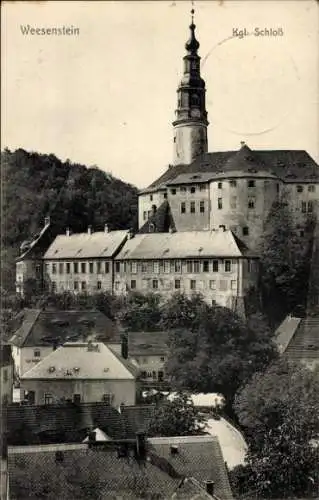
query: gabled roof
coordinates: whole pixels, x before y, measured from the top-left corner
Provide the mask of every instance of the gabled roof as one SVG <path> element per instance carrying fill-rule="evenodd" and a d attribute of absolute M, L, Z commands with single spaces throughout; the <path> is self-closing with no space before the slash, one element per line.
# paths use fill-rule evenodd
<path fill-rule="evenodd" d="M 319 178 L 319 169 L 317 164 L 306 151 L 300 150 L 252 150 L 245 144 L 237 151 L 229 151 L 209 153 L 204 154 L 195 159 L 191 164 L 171 166 L 156 180 L 147 188 L 140 192 L 151 192 L 156 190 L 161 187 L 162 188 L 182 174 L 186 176 L 182 183 L 189 177 L 196 174 L 201 174 L 206 176 L 206 173 L 212 174 L 212 178 L 216 177 L 229 177 L 233 175 L 233 172 L 240 171 L 249 176 L 257 175 L 262 171 L 264 176 L 275 176 L 287 183 L 294 182 L 307 182 L 311 183 L 318 182 Z M 192 182 L 199 182 L 194 179 Z"/>
<path fill-rule="evenodd" d="M 115 324 L 107 317 L 99 311 L 93 310 L 70 310 L 64 311 L 58 310 L 24 309 L 19 315 L 17 319 L 17 328 L 10 339 L 10 343 L 18 347 L 36 347 L 62 344 L 69 340 L 84 340 L 89 337 L 95 340 L 107 341 L 115 337 L 117 330 Z"/>
<path fill-rule="evenodd" d="M 44 259 L 52 260 L 57 259 L 67 259 L 98 258 L 111 258 L 124 242 L 128 235 L 129 230 L 121 230 L 117 231 L 105 232 L 81 233 L 69 235 L 61 235 L 57 236 L 44 255 Z"/>
<path fill-rule="evenodd" d="M 131 239 L 127 241 L 122 249 L 116 257 L 117 260 L 143 259 L 162 259 L 181 258 L 208 257 L 212 256 L 217 257 L 241 257 L 250 255 L 250 252 L 244 243 L 239 240 L 230 230 L 206 230 L 202 231 L 187 231 L 171 233 L 163 233 L 137 234 Z"/>
<path fill-rule="evenodd" d="M 300 323 L 286 349 L 284 355 L 290 360 L 303 363 L 310 368 L 319 365 L 319 314 L 301 319 Z"/>
<path fill-rule="evenodd" d="M 110 348 L 101 342 L 95 343 L 85 343 L 75 342 L 73 343 L 66 343 L 54 351 L 28 371 L 21 376 L 21 380 L 39 379 L 52 380 L 77 380 L 81 379 L 90 380 L 134 380 L 138 372 L 136 368 L 118 355 Z"/>

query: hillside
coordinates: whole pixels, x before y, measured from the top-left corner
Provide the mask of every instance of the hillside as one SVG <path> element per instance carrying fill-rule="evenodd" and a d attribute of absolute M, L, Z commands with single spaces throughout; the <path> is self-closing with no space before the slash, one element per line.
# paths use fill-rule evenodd
<path fill-rule="evenodd" d="M 40 154 L 19 149 L 13 152 L 6 150 L 1 153 L 2 212 L 1 217 L 1 264 L 2 268 L 1 285 L 5 290 L 14 289 L 14 259 L 19 253 L 19 248 L 22 242 L 38 231 L 43 225 L 45 216 L 50 215 L 55 234 L 63 233 L 68 226 L 75 232 L 87 231 L 87 225 L 92 225 L 95 230 L 102 230 L 106 222 L 111 230 L 137 226 L 137 190 L 134 186 L 130 185 L 95 167 L 89 168 L 79 164 L 73 164 L 69 161 L 63 162 L 52 154 Z"/>

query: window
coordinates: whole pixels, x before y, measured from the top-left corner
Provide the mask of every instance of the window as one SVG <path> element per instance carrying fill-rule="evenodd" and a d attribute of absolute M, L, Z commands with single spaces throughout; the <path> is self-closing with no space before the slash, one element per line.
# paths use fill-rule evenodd
<path fill-rule="evenodd" d="M 164 273 L 169 273 L 170 271 L 170 262 L 166 260 L 165 262 L 164 260 Z"/>
<path fill-rule="evenodd" d="M 153 195 L 151 193 L 150 197 L 150 201 L 153 201 Z"/>
<path fill-rule="evenodd" d="M 158 373 L 158 381 L 161 382 L 164 380 L 164 372 L 161 370 L 159 370 Z"/>
<path fill-rule="evenodd" d="M 302 202 L 301 207 L 302 213 L 306 213 L 307 211 L 307 204 L 306 202 Z"/>
<path fill-rule="evenodd" d="M 188 273 L 192 273 L 193 271 L 193 261 L 189 260 L 187 262 L 186 260 L 187 272 Z"/>
<path fill-rule="evenodd" d="M 163 198 L 166 199 L 167 199 L 167 194 L 165 191 L 163 194 Z"/>
<path fill-rule="evenodd" d="M 203 272 L 209 272 L 209 262 L 208 260 L 204 260 L 203 263 Z"/>
<path fill-rule="evenodd" d="M 220 280 L 219 285 L 219 289 L 222 291 L 226 291 L 227 289 L 227 281 L 225 280 Z"/>
<path fill-rule="evenodd" d="M 252 270 L 252 261 L 248 259 L 247 262 L 247 271 L 249 274 Z"/>
<path fill-rule="evenodd" d="M 83 262 L 81 264 L 81 273 L 84 274 L 86 273 L 86 264 L 87 263 Z"/>
<path fill-rule="evenodd" d="M 40 357 L 41 355 L 41 353 L 39 349 L 35 349 L 33 354 L 35 358 L 36 357 Z"/>
<path fill-rule="evenodd" d="M 313 211 L 313 201 L 308 201 L 308 213 L 312 213 Z"/>
<path fill-rule="evenodd" d="M 86 289 L 86 283 L 84 280 L 81 284 L 81 288 L 84 292 Z"/>
<path fill-rule="evenodd" d="M 222 198 L 218 198 L 218 209 L 222 209 Z"/>
<path fill-rule="evenodd" d="M 204 201 L 200 201 L 200 213 L 204 213 L 205 211 L 205 203 Z"/>
<path fill-rule="evenodd" d="M 200 271 L 200 262 L 198 261 L 194 261 L 194 271 L 195 273 L 199 273 Z"/>
<path fill-rule="evenodd" d="M 211 290 L 216 290 L 216 281 L 214 280 L 210 280 L 209 282 L 209 286 Z"/>
<path fill-rule="evenodd" d="M 229 181 L 230 187 L 236 187 L 237 185 L 237 181 L 235 180 L 231 180 Z"/>
<path fill-rule="evenodd" d="M 254 209 L 255 207 L 255 199 L 254 197 L 250 197 L 249 199 L 248 197 L 248 208 L 250 209 Z"/>
<path fill-rule="evenodd" d="M 190 280 L 190 289 L 192 290 L 196 290 L 196 280 Z"/>
<path fill-rule="evenodd" d="M 297 185 L 297 189 L 296 187 L 298 193 L 302 193 L 303 191 L 303 186 L 301 185 Z"/>
<path fill-rule="evenodd" d="M 187 191 L 185 186 L 181 186 L 183 187 L 180 187 L 180 192 L 184 194 L 187 192 L 185 191 Z"/>
<path fill-rule="evenodd" d="M 97 289 L 100 290 L 102 289 L 102 283 L 103 282 L 99 281 L 97 283 Z"/>
<path fill-rule="evenodd" d="M 50 268 L 49 264 L 46 263 L 45 266 L 45 274 L 48 274 L 49 272 L 49 266 Z M 23 271 L 20 269 L 19 269 L 21 273 Z M 19 268 L 21 268 L 21 267 L 19 264 Z"/>
<path fill-rule="evenodd" d="M 276 185 L 276 190 L 278 194 L 280 190 L 280 186 L 278 182 Z"/>
<path fill-rule="evenodd" d="M 196 187 L 195 186 L 191 186 L 190 189 L 190 193 L 194 194 L 196 191 Z"/>
<path fill-rule="evenodd" d="M 120 262 L 115 262 L 115 272 L 118 273 L 120 272 Z"/>
<path fill-rule="evenodd" d="M 237 288 L 237 281 L 235 280 L 231 280 L 231 290 L 236 290 Z"/>
<path fill-rule="evenodd" d="M 105 272 L 106 274 L 109 273 L 109 262 L 105 262 Z"/>
<path fill-rule="evenodd" d="M 74 290 L 78 290 L 79 288 L 79 286 L 77 285 L 79 285 L 77 281 L 75 281 L 74 284 Z"/>
<path fill-rule="evenodd" d="M 131 273 L 136 274 L 137 272 L 137 263 L 135 262 L 131 262 L 130 265 L 131 269 Z"/>
<path fill-rule="evenodd" d="M 117 290 L 117 292 L 120 288 L 120 282 L 119 281 L 115 281 L 115 290 Z"/>
<path fill-rule="evenodd" d="M 181 272 L 181 261 L 179 260 L 175 260 L 174 263 L 174 272 L 178 273 Z"/>
<path fill-rule="evenodd" d="M 44 393 L 44 403 L 45 405 L 52 404 L 53 402 L 53 397 L 51 393 Z"/>
<path fill-rule="evenodd" d="M 57 270 L 57 267 L 55 263 L 53 263 L 52 266 L 52 274 L 56 274 Z"/>
<path fill-rule="evenodd" d="M 79 404 L 81 401 L 81 395 L 79 394 L 73 394 L 73 401 L 75 404 Z"/>
<path fill-rule="evenodd" d="M 147 378 L 147 372 L 145 371 L 141 371 L 141 376 L 143 379 Z"/>
<path fill-rule="evenodd" d="M 89 271 L 91 274 L 94 273 L 94 264 L 95 263 L 91 262 L 89 264 Z"/>
<path fill-rule="evenodd" d="M 153 264 L 153 272 L 157 274 L 159 273 L 159 263 L 158 261 L 154 261 Z"/>
<path fill-rule="evenodd" d="M 101 262 L 97 262 L 97 273 L 100 274 L 102 269 L 102 264 Z"/>
<path fill-rule="evenodd" d="M 74 273 L 78 273 L 78 263 L 74 263 L 73 265 L 73 269 Z"/>
<path fill-rule="evenodd" d="M 55 281 L 52 281 L 51 284 L 51 288 L 52 292 L 56 292 L 56 290 L 57 286 Z"/>
<path fill-rule="evenodd" d="M 159 280 L 155 279 L 153 280 L 152 281 L 152 288 L 154 289 L 158 289 L 158 281 Z"/>
<path fill-rule="evenodd" d="M 237 197 L 235 196 L 231 196 L 230 201 L 230 208 L 232 209 L 236 209 L 237 205 Z"/>
<path fill-rule="evenodd" d="M 255 186 L 255 180 L 248 180 L 247 182 L 248 188 L 254 188 Z"/>
<path fill-rule="evenodd" d="M 199 188 L 201 192 L 202 191 L 205 191 L 206 189 L 206 185 L 204 184 L 200 184 Z"/>
<path fill-rule="evenodd" d="M 63 263 L 59 263 L 59 274 L 63 274 L 64 270 L 64 264 Z"/>
<path fill-rule="evenodd" d="M 243 234 L 244 236 L 248 236 L 249 234 L 249 228 L 247 227 L 243 227 Z"/>
<path fill-rule="evenodd" d="M 146 220 L 147 218 L 147 212 L 145 211 L 143 211 L 143 220 Z"/>
<path fill-rule="evenodd" d="M 222 182 L 218 182 L 218 189 L 222 189 L 223 185 L 222 186 Z"/>
<path fill-rule="evenodd" d="M 180 279 L 175 279 L 174 286 L 175 289 L 180 289 L 181 287 L 181 283 Z"/>
<path fill-rule="evenodd" d="M 219 264 L 218 260 L 213 260 L 213 272 L 218 272 L 219 268 Z"/>
<path fill-rule="evenodd" d="M 181 202 L 181 212 L 182 214 L 186 213 L 186 204 L 185 202 Z"/>
<path fill-rule="evenodd" d="M 147 262 L 142 262 L 141 265 L 141 272 L 146 273 L 147 271 Z"/>
<path fill-rule="evenodd" d="M 102 395 L 102 401 L 106 403 L 107 404 L 111 404 L 113 397 L 112 399 L 112 394 L 106 393 Z"/>
<path fill-rule="evenodd" d="M 231 270 L 231 261 L 229 260 L 225 260 L 225 272 L 230 272 Z"/>
<path fill-rule="evenodd" d="M 195 203 L 196 202 L 192 201 L 190 203 L 190 213 L 195 213 Z"/>
<path fill-rule="evenodd" d="M 315 185 L 309 185 L 308 187 L 308 191 L 311 192 L 315 192 Z"/>
<path fill-rule="evenodd" d="M 66 263 L 66 273 L 69 274 L 70 274 L 70 263 Z"/>
<path fill-rule="evenodd" d="M 5 368 L 3 371 L 3 381 L 6 382 L 8 381 L 8 370 Z"/>
<path fill-rule="evenodd" d="M 176 195 L 176 188 L 172 188 L 171 191 L 171 193 L 172 195 Z"/>
<path fill-rule="evenodd" d="M 132 289 L 136 289 L 136 280 L 131 280 L 130 284 L 130 288 Z"/>

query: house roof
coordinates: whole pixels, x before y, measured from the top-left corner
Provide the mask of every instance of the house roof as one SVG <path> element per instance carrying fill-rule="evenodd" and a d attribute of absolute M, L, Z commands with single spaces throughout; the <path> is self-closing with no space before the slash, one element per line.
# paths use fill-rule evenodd
<path fill-rule="evenodd" d="M 57 236 L 44 255 L 44 259 L 52 260 L 57 259 L 64 259 L 103 258 L 111 258 L 118 249 L 124 242 L 127 237 L 129 230 L 120 230 L 118 231 L 105 232 L 81 233 L 69 235 L 61 235 Z"/>
<path fill-rule="evenodd" d="M 128 348 L 129 356 L 133 357 L 136 356 L 159 355 L 163 355 L 167 354 L 168 350 L 167 341 L 168 343 L 168 336 L 167 332 L 162 331 L 158 332 L 128 332 Z"/>
<path fill-rule="evenodd" d="M 153 495 L 160 499 L 176 498 L 174 494 L 181 488 L 186 477 L 194 478 L 192 491 L 188 491 L 186 498 L 197 498 L 189 493 L 204 493 L 202 489 L 206 480 L 214 480 L 216 496 L 221 500 L 232 500 L 232 496 L 225 466 L 216 438 L 202 436 L 193 438 L 152 438 L 147 441 L 147 460 L 140 462 L 130 455 L 131 459 L 118 457 L 118 444 L 107 441 L 103 443 L 103 452 L 85 443 L 69 445 L 48 445 L 8 448 L 8 463 L 10 483 L 10 490 L 14 496 L 21 497 L 22 489 L 25 496 L 32 494 L 45 498 L 45 490 L 55 494 L 59 498 L 74 498 L 74 486 L 78 485 L 81 489 L 96 486 L 100 498 L 111 498 L 140 499 L 144 495 L 149 498 Z M 171 444 L 178 445 L 178 453 L 171 456 Z M 29 479 L 25 481 L 26 474 Z"/>
<path fill-rule="evenodd" d="M 21 376 L 21 380 L 39 379 L 52 380 L 56 380 L 60 379 L 67 380 L 81 379 L 90 380 L 134 380 L 137 375 L 138 370 L 126 360 L 123 359 L 110 348 L 103 343 L 99 342 L 95 343 L 91 342 L 82 343 L 78 342 L 71 343 L 67 342 L 47 356 L 32 368 Z"/>
<path fill-rule="evenodd" d="M 143 259 L 164 259 L 179 258 L 206 257 L 210 256 L 223 257 L 241 257 L 250 255 L 250 252 L 243 242 L 242 242 L 229 230 L 207 230 L 205 231 L 190 231 L 170 233 L 137 234 L 131 239 L 126 242 L 124 246 L 115 259 L 118 260 Z"/>
<path fill-rule="evenodd" d="M 302 150 L 252 150 L 247 145 L 243 145 L 238 151 L 229 151 L 209 153 L 204 154 L 195 159 L 190 165 L 181 165 L 171 166 L 156 180 L 147 188 L 141 192 L 152 192 L 160 187 L 162 188 L 182 174 L 192 175 L 208 173 L 220 176 L 233 176 L 233 172 L 240 171 L 248 176 L 254 176 L 262 171 L 264 175 L 277 177 L 287 183 L 294 182 L 307 182 L 311 183 L 318 182 L 319 178 L 319 171 L 317 163 L 313 160 L 307 152 Z M 191 182 L 199 182 L 194 180 Z"/>
<path fill-rule="evenodd" d="M 158 208 L 156 212 L 152 214 L 139 230 L 138 233 L 164 232 L 168 232 L 170 229 L 175 230 L 175 224 L 173 216 L 171 212 L 169 204 L 166 199 Z"/>
<path fill-rule="evenodd" d="M 50 226 L 50 219 L 48 218 L 47 217 L 44 227 L 29 240 L 23 242 L 20 248 L 21 252 L 22 252 L 20 256 L 15 261 L 19 261 L 30 255 L 29 254 L 38 246 L 38 244 L 45 234 L 48 234 Z"/>
<path fill-rule="evenodd" d="M 70 310 L 64 311 L 58 310 L 24 309 L 16 320 L 16 329 L 10 339 L 10 343 L 19 347 L 36 347 L 62 344 L 69 340 L 83 340 L 89 337 L 98 340 L 107 341 L 116 337 L 117 331 L 116 325 L 107 317 L 99 311 L 93 310 Z"/>
<path fill-rule="evenodd" d="M 148 404 L 149 405 L 141 405 L 123 406 L 121 409 L 121 414 L 125 428 L 125 434 L 127 438 L 134 438 L 137 432 L 141 432 L 148 433 L 149 425 L 154 413 L 155 407 L 156 406 Z"/>
<path fill-rule="evenodd" d="M 309 316 L 301 320 L 298 327 L 295 332 L 285 351 L 284 355 L 290 360 L 304 363 L 310 368 L 311 368 L 319 364 L 319 359 L 318 355 L 319 349 L 319 316 L 318 314 L 314 316 Z"/>

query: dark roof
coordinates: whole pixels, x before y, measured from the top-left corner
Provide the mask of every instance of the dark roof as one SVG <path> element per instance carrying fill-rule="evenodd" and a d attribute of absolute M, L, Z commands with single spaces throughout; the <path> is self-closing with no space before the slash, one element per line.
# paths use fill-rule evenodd
<path fill-rule="evenodd" d="M 147 434 L 150 422 L 154 413 L 155 407 L 154 405 L 135 405 L 133 406 L 125 406 L 121 409 L 121 413 L 123 420 L 123 424 L 125 427 L 125 433 L 127 438 L 133 438 L 137 432 L 143 432 Z"/>
<path fill-rule="evenodd" d="M 116 334 L 116 327 L 111 320 L 99 311 L 91 310 L 69 310 L 65 311 L 53 310 L 25 309 L 20 316 L 20 325 L 11 337 L 10 342 L 19 347 L 29 347 L 53 345 L 57 343 L 62 344 L 67 341 L 74 341 L 84 339 L 91 335 L 97 341 L 106 341 L 112 339 Z"/>
<path fill-rule="evenodd" d="M 129 499 L 152 498 L 165 499 L 176 498 L 175 494 L 182 485 L 186 477 L 191 477 L 195 493 L 203 493 L 203 488 L 206 480 L 214 480 L 216 496 L 221 500 L 233 500 L 225 466 L 217 439 L 210 436 L 194 436 L 178 438 L 150 438 L 146 444 L 146 460 L 136 459 L 133 453 L 135 448 L 134 442 L 128 447 L 129 455 L 122 458 L 118 455 L 119 443 L 107 441 L 98 449 L 99 443 L 92 446 L 88 444 L 68 445 L 55 445 L 8 448 L 8 464 L 11 492 L 13 497 L 24 498 L 34 496 L 45 498 L 50 494 L 60 498 L 75 498 L 76 491 L 74 488 L 79 487 L 84 492 L 96 486 L 100 498 L 121 498 Z M 178 446 L 178 454 L 171 455 L 171 444 Z M 185 498 L 193 498 L 189 492 Z M 197 483 L 200 488 L 195 488 Z"/>
<path fill-rule="evenodd" d="M 295 332 L 285 351 L 285 355 L 291 360 L 305 363 L 309 368 L 319 363 L 319 315 L 311 317 L 307 317 L 301 320 L 298 327 Z"/>
<path fill-rule="evenodd" d="M 142 191 L 148 192 L 164 186 L 181 174 L 194 174 L 204 172 L 210 172 L 213 174 L 224 174 L 227 178 L 231 172 L 240 170 L 248 175 L 253 175 L 261 171 L 265 171 L 265 176 L 268 174 L 274 175 L 286 182 L 317 182 L 319 178 L 319 171 L 317 163 L 313 160 L 307 152 L 302 150 L 251 150 L 247 145 L 243 145 L 238 151 L 228 151 L 202 154 L 189 165 L 181 165 L 171 166 L 156 180 L 146 189 Z M 197 182 L 194 178 L 193 182 Z"/>
<path fill-rule="evenodd" d="M 175 230 L 175 223 L 167 200 L 165 200 L 158 208 L 155 213 L 154 212 L 139 230 L 138 233 L 162 232 L 168 232 L 171 228 L 171 230 Z"/>
<path fill-rule="evenodd" d="M 158 332 L 128 332 L 128 348 L 129 356 L 133 357 L 137 355 L 163 355 L 167 354 L 168 350 L 167 344 L 168 340 L 168 336 L 167 332 L 162 331 Z"/>
<path fill-rule="evenodd" d="M 34 258 L 38 257 L 42 258 L 43 254 L 51 243 L 53 239 L 53 232 L 50 223 L 50 219 L 47 217 L 44 227 L 38 232 L 32 236 L 31 236 L 29 240 L 23 242 L 20 248 L 21 254 L 16 260 L 17 262 L 26 258 Z"/>
<path fill-rule="evenodd" d="M 14 364 L 13 363 L 12 353 L 12 349 L 11 345 L 5 344 L 0 344 L 0 366 L 2 367 L 10 365 Z"/>
<path fill-rule="evenodd" d="M 206 500 L 214 498 L 218 497 L 213 497 L 209 494 L 207 492 L 203 487 L 196 479 L 192 478 L 185 478 L 180 484 L 173 495 L 172 499 L 177 500 Z"/>

